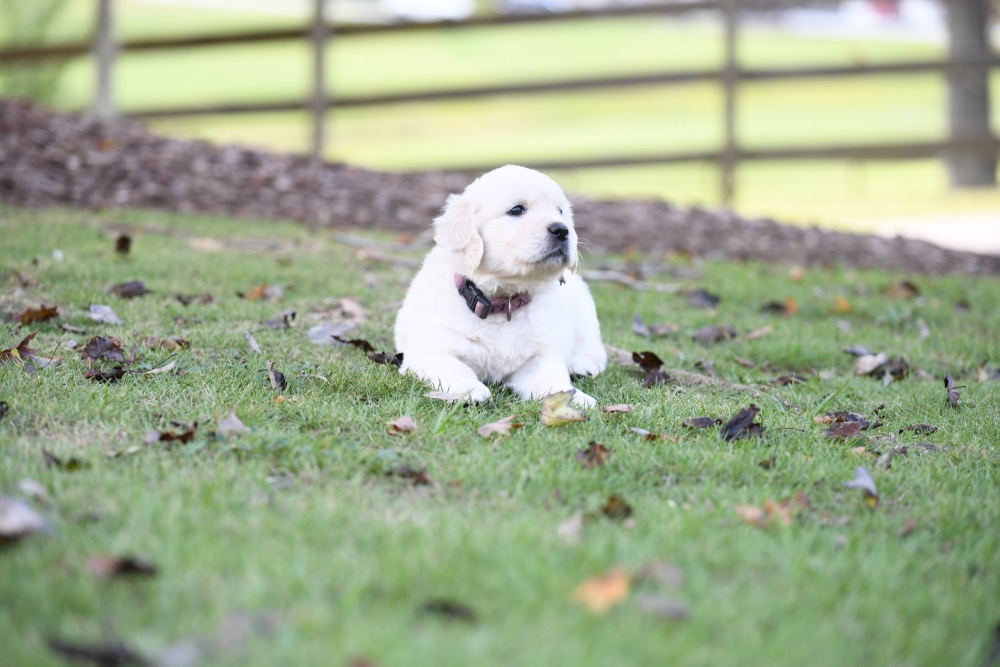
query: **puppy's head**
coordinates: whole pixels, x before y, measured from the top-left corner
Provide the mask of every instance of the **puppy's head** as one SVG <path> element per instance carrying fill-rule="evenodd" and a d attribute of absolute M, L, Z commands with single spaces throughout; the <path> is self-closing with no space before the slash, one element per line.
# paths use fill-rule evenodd
<path fill-rule="evenodd" d="M 436 244 L 452 251 L 465 273 L 492 277 L 498 283 L 525 284 L 547 280 L 560 274 L 566 269 L 575 270 L 577 263 L 577 241 L 570 204 L 562 190 L 551 178 L 537 171 L 518 166 L 508 165 L 486 173 L 469 185 L 462 194 L 449 197 L 443 212 L 434 222 Z"/>

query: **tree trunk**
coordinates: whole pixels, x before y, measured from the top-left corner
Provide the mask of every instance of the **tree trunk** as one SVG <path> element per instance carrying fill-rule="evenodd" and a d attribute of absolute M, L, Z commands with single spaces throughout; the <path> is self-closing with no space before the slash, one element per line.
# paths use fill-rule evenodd
<path fill-rule="evenodd" d="M 971 141 L 991 136 L 990 115 L 989 67 L 984 66 L 962 66 L 954 68 L 948 77 L 950 138 L 954 140 Z M 991 56 L 988 34 L 989 0 L 946 0 L 945 4 L 949 37 L 949 58 L 954 61 L 984 60 Z M 951 185 L 955 188 L 996 186 L 997 155 L 995 151 L 981 152 L 954 152 L 947 158 Z"/>

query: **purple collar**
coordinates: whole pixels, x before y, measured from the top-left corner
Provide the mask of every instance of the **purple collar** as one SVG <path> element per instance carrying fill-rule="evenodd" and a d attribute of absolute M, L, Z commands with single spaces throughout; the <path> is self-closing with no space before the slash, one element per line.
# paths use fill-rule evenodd
<path fill-rule="evenodd" d="M 486 319 L 489 315 L 499 313 L 506 313 L 507 320 L 510 321 L 512 312 L 530 303 L 532 298 L 529 293 L 523 292 L 505 296 L 496 294 L 491 301 L 475 284 L 471 279 L 455 273 L 455 285 L 460 295 L 465 301 L 471 312 L 481 319 Z"/>

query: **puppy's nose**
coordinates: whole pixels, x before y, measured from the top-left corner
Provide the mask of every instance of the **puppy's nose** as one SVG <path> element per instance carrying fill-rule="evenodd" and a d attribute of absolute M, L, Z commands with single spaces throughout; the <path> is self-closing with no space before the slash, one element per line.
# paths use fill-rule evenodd
<path fill-rule="evenodd" d="M 569 230 L 565 224 L 558 222 L 550 224 L 546 229 L 560 240 L 566 240 L 568 236 Z"/>

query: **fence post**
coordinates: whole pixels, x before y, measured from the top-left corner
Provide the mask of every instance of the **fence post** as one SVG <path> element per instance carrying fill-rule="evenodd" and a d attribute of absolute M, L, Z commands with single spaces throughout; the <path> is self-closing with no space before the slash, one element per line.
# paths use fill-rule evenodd
<path fill-rule="evenodd" d="M 723 92 L 724 96 L 724 144 L 721 168 L 721 196 L 723 204 L 728 207 L 732 207 L 735 190 L 735 173 L 737 158 L 736 129 L 736 99 L 738 83 L 737 56 L 738 0 L 724 0 L 721 4 L 724 34 Z"/>
<path fill-rule="evenodd" d="M 325 47 L 330 34 L 325 17 L 325 0 L 314 0 L 314 10 L 311 31 L 311 35 L 313 50 L 313 80 L 311 104 L 312 125 L 311 154 L 314 158 L 322 159 L 325 142 L 325 134 L 324 121 L 327 109 L 327 103 L 325 85 Z"/>
<path fill-rule="evenodd" d="M 92 111 L 95 115 L 101 118 L 111 118 L 114 114 L 112 77 L 116 50 L 114 35 L 113 6 L 113 0 L 98 0 L 97 7 L 97 13 L 92 46 L 93 53 L 96 63 L 97 76 L 95 94 Z"/>

